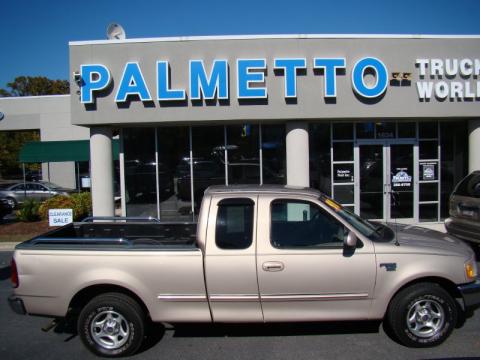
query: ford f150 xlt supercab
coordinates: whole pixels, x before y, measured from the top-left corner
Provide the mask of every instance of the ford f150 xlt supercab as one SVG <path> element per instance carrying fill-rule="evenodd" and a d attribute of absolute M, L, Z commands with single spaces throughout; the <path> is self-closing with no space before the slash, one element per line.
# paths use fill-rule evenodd
<path fill-rule="evenodd" d="M 480 305 L 480 285 L 473 251 L 461 241 L 452 236 L 414 226 L 388 225 L 362 220 L 316 190 L 281 186 L 213 186 L 205 192 L 197 223 L 143 223 L 94 221 L 71 224 L 17 245 L 12 263 L 12 279 L 15 289 L 9 300 L 11 307 L 19 313 L 59 318 L 73 316 L 77 319 L 78 332 L 85 345 L 97 355 L 118 356 L 135 353 L 143 340 L 146 321 L 172 323 L 189 322 L 246 323 L 384 319 L 399 341 L 408 346 L 420 347 L 437 345 L 447 338 L 456 325 L 458 312 L 472 309 Z"/>

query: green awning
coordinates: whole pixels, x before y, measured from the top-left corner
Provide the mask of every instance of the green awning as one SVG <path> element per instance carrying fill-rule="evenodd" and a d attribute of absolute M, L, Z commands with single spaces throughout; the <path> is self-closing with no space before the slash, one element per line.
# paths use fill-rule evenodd
<path fill-rule="evenodd" d="M 19 155 L 19 162 L 24 163 L 36 163 L 57 162 L 80 161 L 89 161 L 90 157 L 90 149 L 89 140 L 77 140 L 73 141 L 44 141 L 28 142 L 23 145 Z M 118 160 L 119 148 L 119 141 L 115 138 L 112 142 L 114 160 Z"/>

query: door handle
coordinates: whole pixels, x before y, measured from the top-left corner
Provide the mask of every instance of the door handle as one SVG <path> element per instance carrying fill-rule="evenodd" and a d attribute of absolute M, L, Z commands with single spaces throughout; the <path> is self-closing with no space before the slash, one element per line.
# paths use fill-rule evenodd
<path fill-rule="evenodd" d="M 264 271 L 275 272 L 281 271 L 284 270 L 284 264 L 281 262 L 273 261 L 269 261 L 271 262 L 267 262 L 263 263 L 262 267 Z"/>

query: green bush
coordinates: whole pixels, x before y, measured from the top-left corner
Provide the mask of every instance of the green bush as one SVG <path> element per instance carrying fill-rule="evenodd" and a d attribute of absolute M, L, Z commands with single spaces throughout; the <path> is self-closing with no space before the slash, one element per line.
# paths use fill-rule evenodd
<path fill-rule="evenodd" d="M 19 221 L 24 222 L 33 222 L 39 220 L 40 216 L 39 215 L 39 211 L 40 203 L 39 203 L 33 199 L 28 199 L 22 204 L 20 209 L 16 211 L 16 216 Z"/>
<path fill-rule="evenodd" d="M 39 209 L 39 214 L 42 219 L 48 219 L 48 213 L 49 209 L 73 209 L 73 220 L 76 221 L 80 220 L 90 215 L 92 207 L 91 196 L 89 192 L 84 192 L 82 193 L 75 193 L 70 196 L 60 195 L 55 196 L 47 200 L 42 203 Z"/>

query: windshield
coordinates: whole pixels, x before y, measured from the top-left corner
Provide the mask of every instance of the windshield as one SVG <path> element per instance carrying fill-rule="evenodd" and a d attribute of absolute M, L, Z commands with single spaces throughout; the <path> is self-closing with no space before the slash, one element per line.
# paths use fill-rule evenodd
<path fill-rule="evenodd" d="M 330 208 L 333 210 L 341 217 L 354 227 L 358 231 L 363 235 L 367 237 L 372 240 L 377 239 L 380 235 L 376 226 L 366 220 L 363 219 L 357 215 L 349 211 L 332 199 L 324 195 L 320 195 L 319 199 Z"/>

